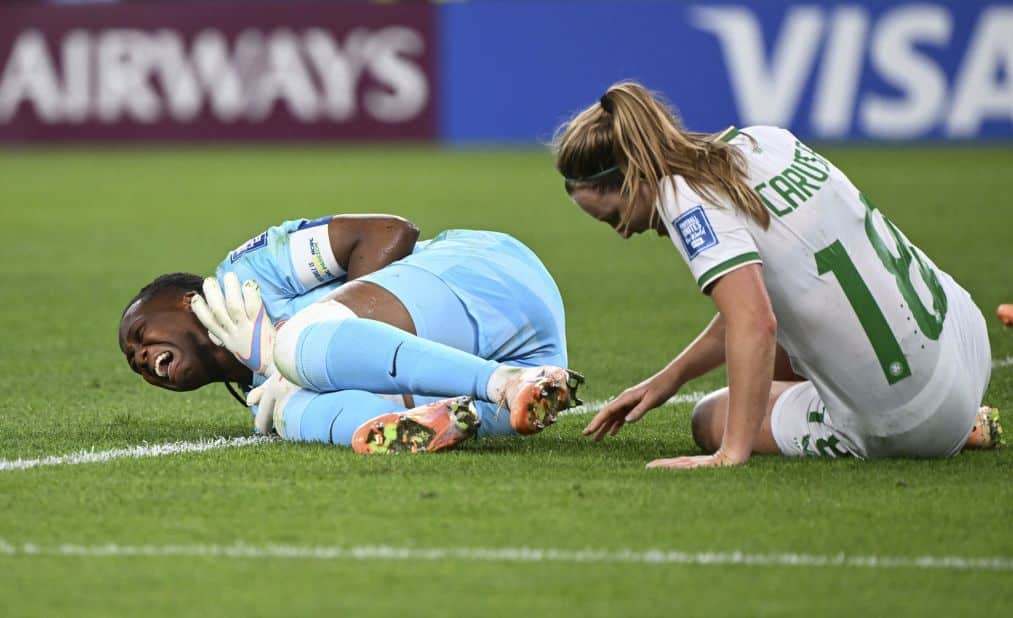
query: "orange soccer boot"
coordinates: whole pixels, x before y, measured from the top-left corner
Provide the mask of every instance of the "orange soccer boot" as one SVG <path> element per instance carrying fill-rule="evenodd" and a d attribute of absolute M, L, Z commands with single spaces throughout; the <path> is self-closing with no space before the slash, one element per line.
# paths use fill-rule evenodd
<path fill-rule="evenodd" d="M 559 412 L 577 406 L 582 403 L 577 397 L 577 388 L 586 381 L 581 374 L 564 368 L 549 366 L 528 368 L 516 368 L 505 384 L 501 404 L 509 407 L 511 427 L 520 434 L 535 434 L 555 422 Z"/>
<path fill-rule="evenodd" d="M 352 449 L 362 455 L 432 452 L 450 448 L 475 435 L 481 421 L 470 397 L 456 397 L 435 402 L 400 412 L 387 413 L 363 423 L 352 435 Z"/>

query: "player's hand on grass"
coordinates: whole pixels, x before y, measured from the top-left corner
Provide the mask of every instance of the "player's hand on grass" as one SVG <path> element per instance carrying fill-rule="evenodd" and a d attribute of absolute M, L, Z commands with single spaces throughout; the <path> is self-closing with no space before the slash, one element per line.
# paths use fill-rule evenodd
<path fill-rule="evenodd" d="M 740 461 L 720 450 L 715 453 L 710 455 L 676 457 L 676 458 L 659 459 L 652 461 L 645 466 L 649 469 L 654 468 L 666 468 L 687 469 L 711 467 L 724 467 L 742 465 L 746 460 Z"/>
<path fill-rule="evenodd" d="M 667 377 L 663 372 L 637 385 L 629 388 L 603 407 L 587 426 L 583 430 L 583 435 L 594 435 L 595 441 L 600 441 L 607 435 L 616 435 L 625 423 L 638 421 L 649 411 L 665 403 L 679 389 L 679 384 Z"/>
<path fill-rule="evenodd" d="M 283 412 L 284 402 L 287 396 L 299 388 L 299 386 L 287 380 L 279 373 L 274 373 L 264 383 L 250 391 L 247 397 L 247 405 L 257 407 L 255 418 L 255 426 L 256 432 L 265 435 L 269 435 L 273 426 L 281 437 L 285 439 L 284 426 L 281 416 Z"/>
<path fill-rule="evenodd" d="M 267 316 L 256 281 L 249 280 L 241 285 L 236 274 L 231 271 L 224 276 L 224 292 L 215 277 L 206 278 L 203 284 L 203 296 L 195 294 L 191 300 L 191 307 L 200 322 L 208 329 L 212 341 L 227 348 L 237 359 L 256 373 L 267 376 L 274 374 L 273 351 L 276 330 Z"/>

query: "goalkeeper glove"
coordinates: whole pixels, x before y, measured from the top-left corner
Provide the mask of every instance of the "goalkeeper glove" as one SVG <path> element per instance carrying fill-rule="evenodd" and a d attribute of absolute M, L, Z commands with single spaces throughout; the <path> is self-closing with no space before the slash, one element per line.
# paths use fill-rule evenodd
<path fill-rule="evenodd" d="M 226 348 L 242 363 L 254 372 L 268 377 L 276 371 L 273 362 L 273 352 L 276 330 L 267 315 L 256 281 L 249 280 L 240 285 L 237 275 L 231 272 L 224 274 L 224 292 L 215 277 L 206 278 L 203 284 L 204 296 L 195 294 L 191 300 L 191 307 L 198 320 L 206 327 L 213 342 Z"/>

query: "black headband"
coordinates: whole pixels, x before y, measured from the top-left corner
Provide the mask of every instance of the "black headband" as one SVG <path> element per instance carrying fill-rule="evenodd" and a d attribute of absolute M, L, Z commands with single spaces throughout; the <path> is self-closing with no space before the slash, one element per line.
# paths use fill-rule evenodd
<path fill-rule="evenodd" d="M 614 105 L 612 101 L 608 98 L 608 92 L 607 92 L 600 97 L 599 103 L 605 112 L 610 114 L 614 113 Z"/>
<path fill-rule="evenodd" d="M 565 178 L 566 181 L 576 183 L 594 182 L 614 173 L 620 171 L 620 167 L 617 165 L 608 168 L 588 176 L 584 177 L 568 178 L 570 177 Z"/>

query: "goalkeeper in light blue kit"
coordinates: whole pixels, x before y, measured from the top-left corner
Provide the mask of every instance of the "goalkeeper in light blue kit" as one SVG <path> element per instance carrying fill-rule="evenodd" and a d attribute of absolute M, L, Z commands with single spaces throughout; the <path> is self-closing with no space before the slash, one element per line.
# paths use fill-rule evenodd
<path fill-rule="evenodd" d="M 132 368 L 151 384 L 173 390 L 191 390 L 215 381 L 244 385 L 260 433 L 275 431 L 285 439 L 347 445 L 364 454 L 441 450 L 479 433 L 489 435 L 534 433 L 554 422 L 558 411 L 578 404 L 576 389 L 583 378 L 567 369 L 563 303 L 555 283 L 535 254 L 507 234 L 453 229 L 418 243 L 418 229 L 403 218 L 380 215 L 343 215 L 313 220 L 291 220 L 257 235 L 230 253 L 219 265 L 214 278 L 181 273 L 159 276 L 130 301 L 121 319 L 118 341 Z"/>

